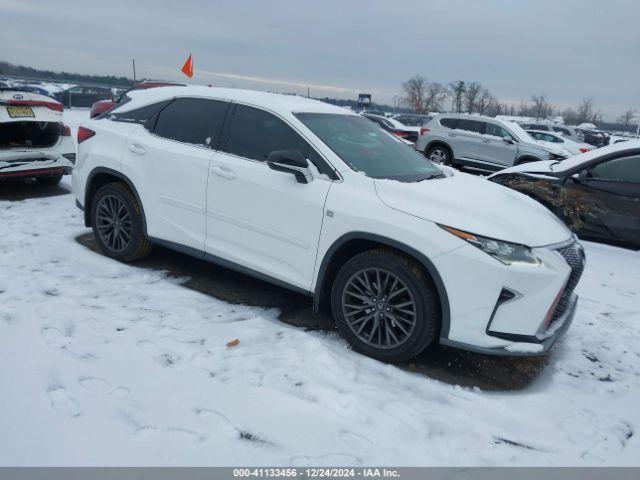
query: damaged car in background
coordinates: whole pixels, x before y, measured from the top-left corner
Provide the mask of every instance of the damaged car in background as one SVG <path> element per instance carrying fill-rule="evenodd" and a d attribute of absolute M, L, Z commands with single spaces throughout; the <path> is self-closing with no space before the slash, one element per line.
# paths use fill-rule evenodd
<path fill-rule="evenodd" d="M 0 88 L 0 181 L 11 179 L 36 180 L 41 184 L 52 185 L 59 183 L 63 175 L 70 173 L 75 161 L 75 150 L 69 128 L 62 123 L 63 104 L 49 97 L 28 91 L 12 88 Z"/>
<path fill-rule="evenodd" d="M 561 162 L 548 161 L 522 165 L 507 169 L 487 177 L 492 181 L 523 193 L 543 204 L 559 217 L 575 232 L 581 237 L 591 239 L 624 244 L 640 249 L 640 140 L 634 140 L 605 147 L 572 157 Z"/>

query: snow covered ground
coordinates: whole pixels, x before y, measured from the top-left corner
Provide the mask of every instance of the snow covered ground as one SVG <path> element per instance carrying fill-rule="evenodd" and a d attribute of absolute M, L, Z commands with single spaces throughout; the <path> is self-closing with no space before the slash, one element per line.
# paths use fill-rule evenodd
<path fill-rule="evenodd" d="M 581 298 L 574 325 L 560 342 L 542 374 L 527 388 L 508 392 L 463 388 L 375 361 L 350 351 L 344 341 L 331 333 L 305 331 L 278 321 L 278 310 L 230 304 L 183 286 L 185 281 L 160 270 L 125 265 L 106 258 L 82 245 L 75 238 L 88 232 L 72 199 L 67 176 L 60 189 L 31 186 L 14 193 L 0 189 L 0 466 L 85 465 L 597 465 L 640 465 L 640 252 L 585 242 L 588 265 L 577 291 Z M 226 347 L 233 338 L 241 341 L 236 347 Z"/>

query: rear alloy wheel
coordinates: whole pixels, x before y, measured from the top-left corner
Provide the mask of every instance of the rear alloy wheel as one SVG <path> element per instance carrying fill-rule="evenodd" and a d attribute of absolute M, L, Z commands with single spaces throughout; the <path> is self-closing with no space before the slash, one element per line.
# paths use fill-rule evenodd
<path fill-rule="evenodd" d="M 335 319 L 341 332 L 356 350 L 379 360 L 395 362 L 412 358 L 428 346 L 435 338 L 440 321 L 439 305 L 435 288 L 430 280 L 425 277 L 420 266 L 411 259 L 391 251 L 383 250 L 374 250 L 357 255 L 346 263 L 337 275 L 332 292 L 332 305 Z"/>
<path fill-rule="evenodd" d="M 451 155 L 449 151 L 446 147 L 440 145 L 436 145 L 428 150 L 426 157 L 433 162 L 446 165 L 451 165 L 452 163 Z"/>
<path fill-rule="evenodd" d="M 92 204 L 92 226 L 98 245 L 105 254 L 113 258 L 124 261 L 133 261 L 147 256 L 151 249 L 151 244 L 144 233 L 141 211 L 136 199 L 127 186 L 122 183 L 110 183 L 100 188 L 93 199 Z"/>

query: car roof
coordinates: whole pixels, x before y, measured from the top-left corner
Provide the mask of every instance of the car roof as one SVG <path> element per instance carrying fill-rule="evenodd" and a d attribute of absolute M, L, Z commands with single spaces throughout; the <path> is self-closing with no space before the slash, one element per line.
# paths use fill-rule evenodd
<path fill-rule="evenodd" d="M 294 95 L 285 95 L 260 91 L 229 88 L 198 86 L 168 86 L 142 90 L 133 90 L 127 94 L 132 99 L 117 110 L 124 112 L 147 104 L 179 97 L 194 97 L 215 99 L 247 104 L 263 108 L 280 113 L 299 113 L 303 112 L 318 113 L 327 113 L 357 115 L 348 109 L 328 104 L 320 101 Z"/>
<path fill-rule="evenodd" d="M 623 142 L 617 143 L 599 148 L 593 149 L 588 152 L 573 156 L 561 162 L 553 171 L 563 171 L 572 169 L 584 163 L 589 162 L 598 158 L 609 154 L 620 153 L 624 154 L 627 151 L 632 151 L 640 149 L 640 140 L 631 140 Z"/>

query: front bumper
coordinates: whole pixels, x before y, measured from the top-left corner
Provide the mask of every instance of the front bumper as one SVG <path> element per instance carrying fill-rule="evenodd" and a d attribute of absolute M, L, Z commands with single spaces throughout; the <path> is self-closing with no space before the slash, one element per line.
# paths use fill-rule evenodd
<path fill-rule="evenodd" d="M 450 320 L 442 326 L 440 340 L 441 344 L 487 354 L 518 356 L 532 356 L 545 354 L 568 328 L 574 318 L 578 297 L 573 293 L 584 268 L 584 252 L 578 242 L 573 238 L 564 243 L 531 249 L 542 262 L 539 266 L 503 265 L 474 246 L 464 246 L 434 259 L 434 263 L 442 278 L 449 300 Z"/>
<path fill-rule="evenodd" d="M 572 294 L 569 306 L 562 315 L 554 322 L 553 327 L 540 336 L 527 338 L 526 339 L 515 335 L 512 342 L 507 345 L 498 347 L 484 347 L 455 341 L 444 338 L 440 339 L 440 343 L 443 345 L 483 354 L 505 356 L 541 356 L 547 354 L 556 342 L 568 329 L 574 319 L 577 308 L 578 295 Z"/>

